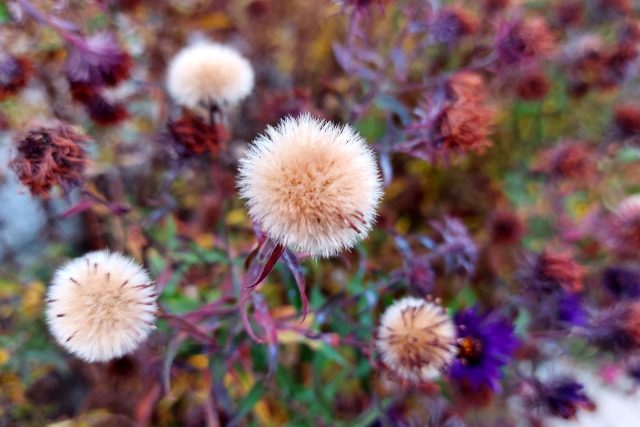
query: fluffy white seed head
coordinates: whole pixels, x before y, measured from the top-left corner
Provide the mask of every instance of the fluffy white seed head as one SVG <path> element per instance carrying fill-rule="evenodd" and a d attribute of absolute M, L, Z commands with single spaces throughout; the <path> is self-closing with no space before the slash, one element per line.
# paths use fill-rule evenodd
<path fill-rule="evenodd" d="M 347 125 L 338 126 L 307 115 L 296 118 L 286 118 L 276 127 L 269 127 L 264 135 L 259 136 L 240 163 L 238 183 L 241 197 L 246 200 L 250 216 L 272 239 L 285 246 L 310 255 L 328 257 L 353 246 L 367 235 L 375 218 L 376 208 L 382 195 L 380 176 L 374 154 L 363 138 Z"/>
<path fill-rule="evenodd" d="M 118 253 L 111 253 L 105 250 L 92 252 L 70 261 L 57 270 L 48 291 L 47 298 L 46 318 L 50 331 L 59 344 L 71 353 L 88 362 L 105 361 L 122 356 L 135 350 L 148 336 L 155 327 L 156 297 L 155 287 L 146 270 L 132 259 Z"/>
<path fill-rule="evenodd" d="M 208 42 L 199 42 L 184 48 L 175 55 L 169 65 L 167 75 L 167 88 L 170 94 L 178 104 L 196 110 L 202 107 L 207 108 L 214 105 L 219 107 L 232 106 L 248 96 L 252 91 L 254 84 L 254 74 L 251 64 L 237 50 L 225 45 Z"/>
<path fill-rule="evenodd" d="M 417 383 L 429 380 L 435 377 L 454 360 L 457 352 L 455 326 L 451 318 L 441 306 L 426 300 L 412 297 L 406 297 L 393 303 L 383 314 L 377 333 L 376 346 L 381 355 L 384 364 L 401 379 Z"/>

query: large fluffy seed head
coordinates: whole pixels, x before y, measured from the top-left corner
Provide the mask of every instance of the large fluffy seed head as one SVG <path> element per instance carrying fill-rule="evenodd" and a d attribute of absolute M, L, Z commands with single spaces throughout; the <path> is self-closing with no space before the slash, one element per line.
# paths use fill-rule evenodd
<path fill-rule="evenodd" d="M 170 62 L 167 75 L 167 88 L 170 94 L 178 104 L 193 109 L 215 105 L 219 107 L 236 104 L 250 94 L 254 85 L 254 73 L 249 61 L 233 48 L 218 43 L 200 42 L 184 48 L 179 52 L 175 56 Z"/>
<path fill-rule="evenodd" d="M 156 305 L 156 294 L 153 283 L 145 269 L 131 259 L 120 254 L 106 251 L 95 251 L 73 260 L 59 268 L 56 272 L 48 292 L 46 315 L 50 331 L 57 341 L 67 350 L 78 357 L 88 362 L 105 361 L 122 356 L 135 350 L 147 337 L 154 328 Z"/>
<path fill-rule="evenodd" d="M 452 362 L 456 355 L 456 331 L 452 319 L 440 305 L 425 300 L 412 297 L 407 297 L 393 303 L 383 314 L 377 334 L 376 346 L 385 365 L 402 379 L 414 382 L 421 382 L 434 378 L 446 367 Z"/>
<path fill-rule="evenodd" d="M 270 237 L 285 246 L 315 256 L 331 256 L 344 249 L 352 247 L 369 232 L 375 216 L 375 211 L 382 194 L 379 172 L 373 152 L 364 140 L 350 126 L 339 126 L 305 115 L 295 118 L 284 119 L 277 128 L 269 127 L 264 135 L 257 138 L 245 157 L 241 160 L 238 183 L 241 196 L 246 199 L 250 216 Z"/>

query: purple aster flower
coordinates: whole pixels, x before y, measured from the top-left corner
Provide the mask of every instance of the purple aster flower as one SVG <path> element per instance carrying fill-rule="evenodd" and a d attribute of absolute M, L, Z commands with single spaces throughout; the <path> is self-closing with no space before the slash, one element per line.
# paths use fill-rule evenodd
<path fill-rule="evenodd" d="M 629 269 L 618 267 L 611 267 L 606 269 L 603 275 L 602 282 L 605 288 L 610 294 L 613 297 L 618 300 L 627 299 L 627 298 L 634 299 L 640 297 L 640 274 L 636 271 Z"/>
<path fill-rule="evenodd" d="M 557 297 L 555 307 L 552 303 L 551 308 L 555 308 L 557 321 L 563 324 L 580 326 L 586 324 L 587 320 L 587 314 L 583 307 L 581 300 L 581 296 L 578 294 L 562 294 Z"/>
<path fill-rule="evenodd" d="M 457 327 L 459 346 L 458 358 L 450 368 L 449 375 L 452 380 L 476 389 L 486 386 L 495 391 L 499 390 L 499 380 L 501 376 L 501 368 L 509 362 L 518 345 L 518 341 L 514 334 L 514 327 L 509 320 L 492 313 L 479 314 L 475 306 L 457 313 L 454 318 Z"/>
<path fill-rule="evenodd" d="M 84 39 L 75 37 L 68 39 L 69 43 L 68 55 L 65 65 L 66 78 L 73 84 L 80 84 L 96 86 L 114 86 L 128 77 L 131 66 L 131 58 L 119 45 L 112 33 L 101 32 Z"/>
<path fill-rule="evenodd" d="M 581 384 L 570 378 L 566 377 L 560 377 L 545 383 L 536 382 L 537 394 L 536 399 L 533 403 L 533 406 L 540 407 L 549 415 L 569 420 L 575 418 L 576 414 L 579 409 L 592 409 L 596 406 L 585 393 Z"/>

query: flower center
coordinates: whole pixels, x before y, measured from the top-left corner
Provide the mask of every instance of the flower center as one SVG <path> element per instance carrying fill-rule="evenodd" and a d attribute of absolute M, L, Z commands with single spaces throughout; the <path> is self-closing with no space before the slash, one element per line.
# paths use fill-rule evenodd
<path fill-rule="evenodd" d="M 459 344 L 459 358 L 464 360 L 470 365 L 476 365 L 480 362 L 482 354 L 482 344 L 480 340 L 470 337 L 464 337 Z"/>

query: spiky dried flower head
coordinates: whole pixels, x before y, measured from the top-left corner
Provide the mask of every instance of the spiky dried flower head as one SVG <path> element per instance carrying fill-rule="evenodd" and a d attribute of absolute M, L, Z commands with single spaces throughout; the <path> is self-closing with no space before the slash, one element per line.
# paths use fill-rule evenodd
<path fill-rule="evenodd" d="M 496 211 L 490 219 L 489 224 L 490 238 L 492 243 L 497 244 L 513 244 L 519 242 L 525 232 L 525 228 L 522 222 L 515 213 L 508 211 Z"/>
<path fill-rule="evenodd" d="M 580 182 L 588 181 L 596 173 L 596 163 L 591 148 L 583 141 L 564 140 L 545 150 L 537 157 L 534 167 L 534 171 L 542 173 L 556 179 L 571 179 Z"/>
<path fill-rule="evenodd" d="M 87 362 L 106 361 L 125 355 L 135 350 L 148 336 L 154 328 L 157 295 L 155 287 L 146 270 L 132 259 L 121 254 L 102 250 L 88 253 L 65 264 L 56 271 L 47 295 L 46 319 L 51 333 L 59 344 L 71 353 Z"/>
<path fill-rule="evenodd" d="M 521 278 L 528 291 L 538 294 L 553 294 L 563 291 L 571 293 L 575 293 L 581 291 L 583 287 L 582 282 L 585 271 L 584 267 L 577 263 L 569 252 L 558 252 L 546 249 L 535 257 L 528 259 L 521 274 Z"/>
<path fill-rule="evenodd" d="M 517 64 L 521 64 L 545 57 L 550 54 L 554 47 L 554 41 L 553 36 L 544 18 L 538 16 L 525 19 L 517 20 L 503 24 L 498 33 L 496 44 L 497 51 L 503 63 L 511 65 Z"/>
<path fill-rule="evenodd" d="M 282 245 L 313 256 L 327 257 L 354 246 L 357 242 L 365 237 L 371 228 L 382 193 L 380 175 L 373 152 L 364 139 L 348 125 L 339 126 L 305 114 L 296 118 L 286 118 L 276 127 L 268 127 L 266 133 L 258 137 L 240 163 L 238 182 L 241 197 L 246 200 L 250 216 L 270 238 Z"/>
<path fill-rule="evenodd" d="M 550 83 L 544 74 L 538 70 L 533 70 L 523 74 L 516 83 L 516 92 L 521 99 L 532 101 L 538 101 L 544 99 L 550 89 Z"/>
<path fill-rule="evenodd" d="M 461 154 L 471 151 L 482 153 L 491 145 L 490 135 L 493 127 L 495 115 L 493 109 L 488 106 L 485 83 L 484 78 L 478 73 L 463 71 L 455 74 L 444 83 L 433 95 L 426 98 L 422 104 L 416 110 L 417 120 L 407 128 L 407 140 L 396 145 L 395 149 L 429 161 L 433 161 L 441 157 L 446 158 L 451 154 Z"/>
<path fill-rule="evenodd" d="M 15 142 L 16 154 L 10 164 L 23 185 L 27 186 L 33 195 L 47 196 L 53 186 L 59 186 L 65 192 L 82 182 L 82 173 L 87 161 L 84 145 L 88 141 L 88 137 L 81 133 L 76 128 L 61 122 L 51 122 L 42 124 L 32 124 Z"/>
<path fill-rule="evenodd" d="M 456 342 L 456 329 L 453 321 L 444 308 L 438 304 L 425 299 L 406 297 L 396 301 L 386 309 L 382 317 L 377 331 L 376 346 L 386 367 L 392 371 L 401 379 L 417 383 L 426 381 L 434 378 L 454 360 L 457 351 Z"/>
<path fill-rule="evenodd" d="M 444 110 L 437 121 L 439 137 L 446 148 L 457 152 L 476 151 L 481 152 L 492 143 L 489 139 L 494 120 L 494 111 L 487 106 L 485 82 L 480 74 L 469 72 L 459 72 L 450 79 L 447 85 L 448 97 L 451 103 L 449 107 Z"/>
<path fill-rule="evenodd" d="M 167 131 L 165 138 L 174 150 L 176 155 L 184 158 L 209 152 L 217 152 L 219 145 L 226 137 L 226 131 L 220 123 L 212 124 L 205 120 L 201 117 L 190 113 L 186 113 L 175 120 L 170 120 L 167 124 Z"/>
<path fill-rule="evenodd" d="M 581 0 L 566 0 L 555 5 L 555 15 L 557 23 L 561 26 L 564 27 L 577 25 L 581 23 L 585 14 L 585 6 Z"/>
<path fill-rule="evenodd" d="M 252 91 L 254 84 L 254 72 L 250 62 L 232 47 L 221 44 L 209 42 L 199 42 L 184 48 L 174 56 L 169 65 L 166 82 L 169 93 L 179 105 L 192 109 L 232 106 L 248 96 Z"/>
<path fill-rule="evenodd" d="M 615 134 L 622 138 L 632 138 L 637 139 L 640 135 L 640 109 L 638 106 L 629 104 L 623 104 L 615 107 L 613 121 Z"/>
<path fill-rule="evenodd" d="M 537 380 L 533 381 L 537 392 L 528 402 L 530 406 L 543 409 L 548 415 L 568 420 L 572 420 L 576 418 L 577 412 L 581 409 L 591 410 L 595 409 L 595 405 L 591 399 L 586 395 L 583 385 L 571 378 L 563 376 L 550 379 L 544 383 Z"/>
<path fill-rule="evenodd" d="M 30 63 L 25 59 L 4 53 L 0 55 L 0 101 L 15 94 L 27 84 L 31 73 L 31 68 Z"/>

